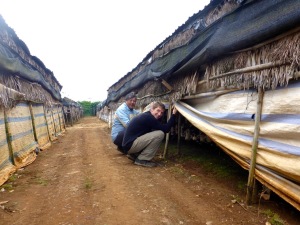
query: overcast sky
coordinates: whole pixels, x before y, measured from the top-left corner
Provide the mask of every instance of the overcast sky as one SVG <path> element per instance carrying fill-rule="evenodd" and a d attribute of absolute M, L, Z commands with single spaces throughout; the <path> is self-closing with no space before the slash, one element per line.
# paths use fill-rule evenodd
<path fill-rule="evenodd" d="M 63 97 L 67 97 L 75 101 L 102 101 L 106 99 L 108 88 L 138 65 L 146 55 L 184 23 L 194 14 L 201 10 L 208 4 L 210 0 L 153 0 L 149 1 L 141 0 L 108 0 L 104 1 L 94 0 L 0 0 L 0 13 L 6 22 L 16 33 L 19 38 L 25 42 L 32 55 L 37 56 L 54 75 L 63 87 L 61 93 Z"/>

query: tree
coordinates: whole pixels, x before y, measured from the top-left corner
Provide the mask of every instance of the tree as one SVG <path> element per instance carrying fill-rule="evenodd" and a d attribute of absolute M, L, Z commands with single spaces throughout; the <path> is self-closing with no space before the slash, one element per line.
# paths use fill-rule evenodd
<path fill-rule="evenodd" d="M 96 114 L 96 109 L 97 105 L 101 102 L 97 102 L 83 101 L 79 101 L 78 103 L 82 106 L 83 110 L 83 115 L 86 116 L 95 116 Z"/>

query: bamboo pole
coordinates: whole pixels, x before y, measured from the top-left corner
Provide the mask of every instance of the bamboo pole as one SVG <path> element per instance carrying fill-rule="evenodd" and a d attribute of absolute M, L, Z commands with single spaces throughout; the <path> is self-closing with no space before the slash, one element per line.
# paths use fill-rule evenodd
<path fill-rule="evenodd" d="M 12 136 L 9 129 L 9 123 L 7 114 L 6 109 L 7 108 L 3 107 L 4 115 L 4 119 L 6 134 L 7 141 L 9 152 L 10 158 L 12 162 L 13 165 L 16 165 L 14 157 L 14 154 L 12 144 Z"/>
<path fill-rule="evenodd" d="M 34 136 L 35 141 L 38 142 L 36 127 L 34 114 L 33 112 L 33 108 L 32 103 L 29 103 L 29 107 L 32 120 L 32 124 Z"/>
<path fill-rule="evenodd" d="M 57 137 L 57 131 L 55 121 L 53 114 L 53 108 L 51 104 L 51 117 L 53 122 L 53 126 L 55 134 L 55 137 Z"/>
<path fill-rule="evenodd" d="M 167 149 L 168 151 L 169 138 L 170 134 L 168 132 L 166 135 L 165 147 L 164 148 L 163 158 L 165 159 L 168 153 Z M 168 111 L 167 119 L 168 121 L 171 117 L 172 111 L 172 103 L 170 100 Z"/>
<path fill-rule="evenodd" d="M 264 92 L 263 93 L 262 87 L 259 87 L 258 92 L 257 108 L 256 112 L 255 121 L 254 135 L 253 138 L 252 149 L 250 165 L 248 178 L 247 189 L 246 203 L 248 205 L 252 204 L 253 195 L 253 191 L 255 176 L 256 158 L 257 154 L 258 140 L 260 129 L 260 124 L 262 109 L 263 100 L 263 96 Z"/>
<path fill-rule="evenodd" d="M 272 62 L 258 65 L 256 65 L 239 69 L 225 73 L 223 73 L 219 75 L 211 77 L 208 79 L 211 80 L 216 79 L 224 77 L 231 75 L 234 75 L 243 73 L 247 73 L 270 68 L 283 65 L 288 64 L 287 62 L 277 61 L 276 62 Z"/>
<path fill-rule="evenodd" d="M 173 87 L 163 79 L 162 80 L 162 84 L 170 91 L 174 90 L 173 89 Z"/>
<path fill-rule="evenodd" d="M 226 94 L 232 92 L 240 90 L 241 89 L 235 88 L 234 89 L 222 90 L 211 92 L 202 93 L 194 95 L 187 96 L 181 99 L 192 99 L 204 97 L 216 97 L 220 95 Z"/>
<path fill-rule="evenodd" d="M 59 106 L 58 104 L 57 108 L 57 112 L 59 124 L 60 132 L 62 132 L 62 129 L 63 127 L 61 115 L 62 111 L 60 107 Z"/>
<path fill-rule="evenodd" d="M 51 140 L 49 126 L 47 119 L 47 114 L 45 105 L 43 104 L 44 117 L 46 126 L 47 128 L 48 138 L 49 142 Z"/>
<path fill-rule="evenodd" d="M 182 117 L 180 113 L 178 116 L 178 122 L 177 127 L 178 125 L 177 130 L 178 128 L 177 144 L 177 154 L 179 155 L 181 152 L 181 148 L 180 150 L 181 144 L 181 121 Z"/>

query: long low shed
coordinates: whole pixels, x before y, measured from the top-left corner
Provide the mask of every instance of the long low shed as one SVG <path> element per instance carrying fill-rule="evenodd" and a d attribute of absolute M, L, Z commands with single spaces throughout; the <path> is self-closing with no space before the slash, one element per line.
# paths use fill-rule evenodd
<path fill-rule="evenodd" d="M 63 106 L 61 101 L 60 92 L 62 87 L 56 79 L 51 71 L 36 57 L 31 55 L 28 48 L 23 41 L 19 39 L 13 30 L 5 23 L 4 19 L 0 16 L 0 114 L 0 185 L 6 182 L 10 175 L 20 168 L 32 163 L 40 150 L 44 150 L 50 146 L 52 141 L 56 140 L 59 135 L 65 131 L 65 122 L 63 112 Z"/>
<path fill-rule="evenodd" d="M 160 101 L 173 102 L 181 114 L 202 133 L 204 133 L 236 161 L 243 168 L 250 171 L 247 187 L 247 203 L 251 202 L 254 179 L 258 180 L 276 193 L 300 211 L 300 169 L 299 165 L 300 155 L 300 143 L 299 139 L 300 129 L 300 84 L 299 80 L 300 74 L 300 1 L 288 0 L 262 0 L 258 1 L 248 0 L 213 0 L 204 9 L 191 17 L 144 58 L 137 66 L 108 89 L 108 98 L 99 105 L 98 117 L 111 123 L 113 115 L 118 105 L 122 103 L 126 94 L 132 91 L 138 92 L 138 100 L 137 105 L 142 109 L 152 101 Z"/>

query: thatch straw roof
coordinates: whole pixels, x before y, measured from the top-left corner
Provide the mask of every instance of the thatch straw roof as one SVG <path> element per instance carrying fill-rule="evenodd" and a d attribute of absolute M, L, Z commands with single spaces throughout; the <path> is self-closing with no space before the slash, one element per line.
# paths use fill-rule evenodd
<path fill-rule="evenodd" d="M 166 80 L 171 83 L 176 79 L 180 80 L 181 84 L 184 79 L 179 77 L 198 75 L 192 79 L 198 82 L 199 78 L 210 73 L 211 68 L 229 56 L 240 58 L 236 53 L 259 45 L 275 38 L 283 34 L 287 34 L 298 27 L 300 22 L 300 2 L 291 0 L 281 0 L 271 1 L 267 0 L 257 1 L 226 0 L 222 1 L 213 1 L 201 11 L 189 18 L 186 23 L 181 26 L 169 37 L 161 43 L 152 51 L 131 71 L 109 88 L 106 104 L 118 101 L 128 92 L 135 90 L 140 92 L 148 82 Z M 255 75 L 249 80 L 241 79 L 240 76 L 233 79 L 238 83 L 237 86 L 242 86 L 247 87 L 251 85 L 257 86 L 262 84 L 267 88 L 273 88 L 278 85 L 282 85 L 286 84 L 287 79 L 286 75 L 279 79 L 277 75 L 262 81 L 261 76 Z M 293 63 L 285 70 L 292 71 L 299 63 L 298 59 L 290 52 L 286 52 L 286 58 L 279 59 Z M 276 50 L 264 62 L 275 60 Z M 269 54 L 269 51 L 260 49 L 259 52 Z M 232 77 L 224 81 L 228 85 L 233 82 L 228 82 Z M 218 78 L 215 82 L 210 82 L 211 85 L 217 85 Z M 241 68 L 247 66 L 244 60 Z M 194 90 L 195 86 L 190 85 L 189 89 Z M 286 45 L 283 44 L 281 50 L 285 49 Z M 296 51 L 294 48 L 288 48 L 292 51 Z M 232 68 L 240 68 L 235 66 L 229 66 Z M 281 72 L 284 68 L 279 68 Z M 279 48 L 280 43 L 276 46 Z"/>
<path fill-rule="evenodd" d="M 62 86 L 55 77 L 52 71 L 48 69 L 38 57 L 31 55 L 29 50 L 25 43 L 17 36 L 13 29 L 8 26 L 0 14 L 0 83 L 4 85 L 9 89 L 13 89 L 18 92 L 25 94 L 24 100 L 39 102 L 49 103 L 62 100 L 60 93 Z M 6 93 L 8 92 L 1 92 L 0 106 L 10 107 L 16 99 L 11 99 Z"/>

